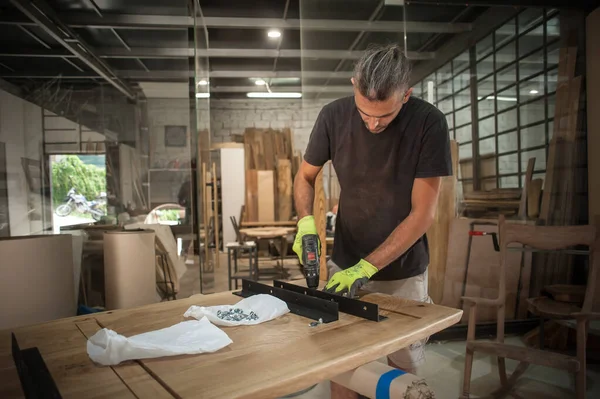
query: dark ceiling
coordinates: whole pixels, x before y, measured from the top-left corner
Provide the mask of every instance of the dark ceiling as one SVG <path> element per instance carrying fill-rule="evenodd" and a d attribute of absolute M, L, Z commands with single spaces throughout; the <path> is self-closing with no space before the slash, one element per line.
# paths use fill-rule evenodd
<path fill-rule="evenodd" d="M 53 78 L 60 77 L 61 83 L 83 87 L 102 84 L 110 84 L 129 97 L 134 97 L 142 82 L 187 82 L 194 72 L 190 70 L 190 58 L 196 54 L 209 71 L 211 98 L 245 98 L 245 92 L 258 89 L 250 78 L 264 78 L 274 91 L 298 89 L 300 85 L 323 88 L 317 90 L 331 93 L 348 90 L 348 80 L 353 62 L 370 43 L 404 43 L 403 20 L 407 23 L 407 51 L 414 64 L 433 59 L 442 46 L 459 34 L 472 31 L 479 17 L 487 8 L 482 6 L 410 4 L 405 7 L 385 4 L 384 0 L 199 0 L 197 31 L 193 31 L 193 1 L 180 0 L 0 0 L 0 78 L 26 89 L 39 86 Z M 281 39 L 267 38 L 267 31 L 276 26 L 282 33 Z M 194 51 L 194 35 L 198 43 L 198 52 Z"/>

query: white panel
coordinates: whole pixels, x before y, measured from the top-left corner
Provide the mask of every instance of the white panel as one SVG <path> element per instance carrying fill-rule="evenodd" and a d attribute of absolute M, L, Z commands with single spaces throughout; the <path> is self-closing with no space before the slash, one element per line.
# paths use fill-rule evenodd
<path fill-rule="evenodd" d="M 245 201 L 245 175 L 244 152 L 244 148 L 225 148 L 220 150 L 221 168 L 222 208 L 223 240 L 224 244 L 236 241 L 236 235 L 230 220 L 230 216 L 234 216 L 240 222 L 239 218 L 241 207 Z"/>

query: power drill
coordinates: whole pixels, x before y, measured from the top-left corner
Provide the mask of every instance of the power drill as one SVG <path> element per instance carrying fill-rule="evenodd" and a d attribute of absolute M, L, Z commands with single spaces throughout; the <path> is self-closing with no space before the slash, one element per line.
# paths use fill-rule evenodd
<path fill-rule="evenodd" d="M 305 273 L 307 285 L 310 288 L 314 289 L 318 287 L 319 281 L 320 262 L 319 251 L 319 236 L 315 234 L 307 234 L 302 237 L 302 257 Z"/>

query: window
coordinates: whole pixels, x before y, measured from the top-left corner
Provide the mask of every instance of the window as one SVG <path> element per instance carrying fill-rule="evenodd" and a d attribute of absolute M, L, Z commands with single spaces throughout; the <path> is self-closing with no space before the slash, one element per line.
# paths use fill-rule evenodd
<path fill-rule="evenodd" d="M 438 69 L 429 79 L 436 78 L 438 107 L 446 116 L 451 136 L 459 142 L 460 171 L 458 180 L 466 192 L 478 186 L 482 189 L 520 187 L 530 157 L 536 157 L 535 176 L 539 177 L 545 175 L 546 153 L 549 141 L 553 135 L 553 122 L 558 69 L 560 28 L 558 11 L 539 8 L 525 8 L 518 15 L 475 44 L 474 49 L 468 49 Z M 477 163 L 478 181 L 473 181 L 473 163 Z M 479 135 L 474 149 L 473 136 L 474 127 Z M 475 68 L 475 76 L 471 76 L 471 67 Z M 471 84 L 471 78 L 476 78 L 476 84 Z M 471 98 L 476 98 L 477 102 L 472 105 Z M 476 113 L 471 114 L 475 106 Z"/>

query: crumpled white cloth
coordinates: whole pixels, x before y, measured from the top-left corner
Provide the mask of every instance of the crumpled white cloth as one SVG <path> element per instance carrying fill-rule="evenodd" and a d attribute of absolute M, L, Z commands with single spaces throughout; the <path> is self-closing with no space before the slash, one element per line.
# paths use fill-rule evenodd
<path fill-rule="evenodd" d="M 92 360 L 103 365 L 115 365 L 127 360 L 152 358 L 188 354 L 196 354 L 217 351 L 233 342 L 226 333 L 214 325 L 206 317 L 199 320 L 192 320 L 181 322 L 170 327 L 133 336 L 128 338 L 121 335 L 112 330 L 103 328 L 87 340 L 87 352 Z"/>
<path fill-rule="evenodd" d="M 256 325 L 282 316 L 290 311 L 286 303 L 280 299 L 268 294 L 258 294 L 244 299 L 233 305 L 223 305 L 207 307 L 197 306 L 193 305 L 184 313 L 184 317 L 192 317 L 198 319 L 205 317 L 215 324 L 223 326 Z M 258 317 L 254 320 L 243 319 L 238 321 L 229 321 L 218 317 L 218 311 L 225 312 L 230 311 L 233 309 L 241 309 L 246 315 L 253 311 Z"/>

